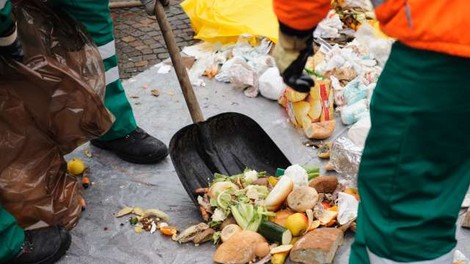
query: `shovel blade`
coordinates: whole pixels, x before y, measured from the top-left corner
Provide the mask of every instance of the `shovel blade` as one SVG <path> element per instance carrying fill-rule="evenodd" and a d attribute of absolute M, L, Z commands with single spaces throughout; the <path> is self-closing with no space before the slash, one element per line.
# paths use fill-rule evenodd
<path fill-rule="evenodd" d="M 207 187 L 215 172 L 227 175 L 240 174 L 244 169 L 248 168 L 260 171 L 264 171 L 273 176 L 276 169 L 291 166 L 290 162 L 263 129 L 251 118 L 239 113 L 224 113 L 212 117 L 205 121 L 187 126 L 178 131 L 171 139 L 169 149 L 171 158 L 177 174 L 185 189 L 193 201 L 197 204 L 197 195 L 194 191 L 201 187 Z"/>

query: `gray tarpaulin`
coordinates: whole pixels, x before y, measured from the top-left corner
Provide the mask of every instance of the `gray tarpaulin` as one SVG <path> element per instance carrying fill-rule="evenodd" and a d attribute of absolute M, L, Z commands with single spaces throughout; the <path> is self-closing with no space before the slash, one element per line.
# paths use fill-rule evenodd
<path fill-rule="evenodd" d="M 125 206 L 136 206 L 144 208 L 157 208 L 164 211 L 170 215 L 170 223 L 182 229 L 190 225 L 200 223 L 199 213 L 180 183 L 169 157 L 157 165 L 135 165 L 122 161 L 108 152 L 87 145 L 78 149 L 66 158 L 78 157 L 84 160 L 91 169 L 91 180 L 94 184 L 85 191 L 87 206 L 77 227 L 72 230 L 73 240 L 70 250 L 60 263 L 162 263 L 167 264 L 212 263 L 212 257 L 215 247 L 209 243 L 196 247 L 191 244 L 179 244 L 157 232 L 152 234 L 145 232 L 137 235 L 127 221 L 128 217 L 116 218 L 112 215 Z M 289 123 L 283 109 L 276 102 L 261 98 L 248 98 L 241 92 L 232 88 L 229 84 L 206 80 L 207 87 L 194 87 L 205 118 L 224 112 L 238 112 L 248 115 L 260 124 L 293 164 L 317 164 L 316 151 L 303 145 L 306 140 L 301 131 L 296 131 Z M 173 135 L 181 128 L 192 123 L 173 69 L 169 74 L 157 74 L 158 67 L 152 68 L 123 84 L 132 103 L 139 126 L 168 143 Z M 470 231 L 458 227 L 458 247 L 466 256 L 470 258 Z M 335 259 L 335 263 L 347 263 L 350 245 L 354 236 L 348 232 L 345 242 L 341 247 Z M 159 89 L 160 97 L 151 96 L 151 89 Z M 93 156 L 89 158 L 83 154 L 86 149 L 90 149 Z M 336 133 L 345 131 L 338 127 Z"/>

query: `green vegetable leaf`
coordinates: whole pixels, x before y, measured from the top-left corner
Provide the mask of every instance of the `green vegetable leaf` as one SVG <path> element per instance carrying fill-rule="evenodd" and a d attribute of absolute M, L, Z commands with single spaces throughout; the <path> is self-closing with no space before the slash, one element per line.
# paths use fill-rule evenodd
<path fill-rule="evenodd" d="M 214 244 L 218 244 L 220 240 L 221 236 L 221 232 L 219 231 L 218 231 L 213 234 L 213 238 L 212 239 Z"/>

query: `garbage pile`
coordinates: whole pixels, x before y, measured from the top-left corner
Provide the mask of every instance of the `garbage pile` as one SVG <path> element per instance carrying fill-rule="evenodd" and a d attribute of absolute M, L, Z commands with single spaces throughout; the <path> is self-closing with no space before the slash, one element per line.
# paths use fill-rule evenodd
<path fill-rule="evenodd" d="M 319 166 L 302 167 L 298 165 L 292 165 L 286 169 L 278 169 L 275 175 L 266 175 L 266 173 L 248 169 L 237 175 L 227 175 L 215 174 L 208 188 L 201 188 L 194 191 L 199 193 L 198 201 L 203 222 L 189 227 L 173 235 L 173 241 L 198 244 L 211 241 L 218 246 L 212 259 L 218 263 L 265 263 L 282 264 L 288 256 L 293 262 L 314 263 L 331 263 L 339 246 L 343 241 L 344 232 L 349 229 L 355 230 L 355 222 L 359 197 L 356 189 L 339 183 L 335 176 L 319 176 Z"/>
<path fill-rule="evenodd" d="M 337 155 L 333 154 L 332 165 L 337 171 L 347 168 L 346 174 L 352 177 L 356 173 L 360 154 L 357 158 L 357 149 L 361 150 L 370 127 L 369 106 L 371 97 L 379 76 L 388 57 L 393 40 L 381 33 L 369 1 L 357 0 L 333 1 L 332 8 L 325 19 L 320 22 L 314 33 L 314 54 L 308 61 L 305 70 L 316 81 L 309 94 L 296 92 L 284 84 L 270 52 L 274 44 L 270 38 L 251 34 L 240 34 L 236 43 L 222 42 L 205 42 L 183 49 L 183 55 L 193 58 L 195 62 L 188 71 L 193 85 L 206 85 L 202 76 L 231 84 L 249 97 L 255 97 L 260 94 L 266 98 L 277 101 L 285 110 L 288 118 L 294 127 L 301 129 L 307 138 L 315 140 L 327 140 L 335 131 L 338 121 L 347 126 L 351 126 L 347 136 L 333 148 Z M 349 160 L 354 163 L 343 163 Z"/>
<path fill-rule="evenodd" d="M 202 76 L 222 82 L 231 83 L 233 87 L 242 91 L 249 97 L 255 97 L 260 94 L 269 99 L 276 100 L 280 97 L 285 87 L 273 57 L 268 55 L 274 43 L 264 37 L 256 37 L 249 34 L 241 34 L 235 44 L 217 44 L 205 42 L 184 48 L 182 52 L 184 56 L 195 58 L 195 62 L 189 70 L 189 76 L 193 85 L 198 86 L 206 86 Z"/>

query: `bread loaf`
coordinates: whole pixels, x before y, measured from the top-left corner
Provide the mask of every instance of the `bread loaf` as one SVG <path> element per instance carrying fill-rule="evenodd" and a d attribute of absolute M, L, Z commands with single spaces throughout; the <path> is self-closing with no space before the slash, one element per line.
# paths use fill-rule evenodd
<path fill-rule="evenodd" d="M 297 241 L 290 253 L 290 261 L 308 264 L 325 264 L 332 263 L 338 247 L 342 244 L 344 235 L 341 230 L 334 228 L 320 228 L 309 232 Z"/>

